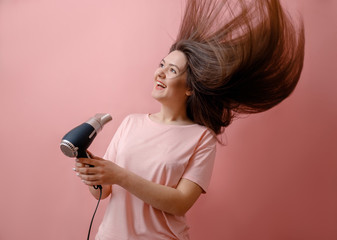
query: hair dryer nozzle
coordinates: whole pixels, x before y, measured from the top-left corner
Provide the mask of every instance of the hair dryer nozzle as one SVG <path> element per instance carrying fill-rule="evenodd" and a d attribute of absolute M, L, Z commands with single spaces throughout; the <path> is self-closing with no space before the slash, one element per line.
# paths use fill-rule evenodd
<path fill-rule="evenodd" d="M 87 123 L 94 127 L 97 133 L 101 130 L 102 130 L 103 126 L 107 123 L 112 120 L 112 116 L 111 118 L 110 114 L 102 113 L 98 113 L 93 117 L 89 119 L 86 123 Z"/>
<path fill-rule="evenodd" d="M 93 117 L 100 119 L 101 125 L 103 126 L 107 123 L 112 120 L 112 116 L 111 118 L 110 114 L 100 113 L 98 114 L 97 114 Z"/>

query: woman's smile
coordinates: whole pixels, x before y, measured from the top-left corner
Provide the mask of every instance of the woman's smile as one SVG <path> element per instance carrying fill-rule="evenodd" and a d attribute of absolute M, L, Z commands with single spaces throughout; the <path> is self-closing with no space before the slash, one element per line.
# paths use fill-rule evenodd
<path fill-rule="evenodd" d="M 158 90 L 162 90 L 166 88 L 167 86 L 161 81 L 157 80 L 156 83 L 156 89 Z"/>
<path fill-rule="evenodd" d="M 189 91 L 187 87 L 186 80 L 187 75 L 185 71 L 187 62 L 186 57 L 184 53 L 176 50 L 167 55 L 164 59 L 162 59 L 154 75 L 154 87 L 152 92 L 152 96 L 162 104 L 169 106 L 181 106 L 185 104 L 187 99 L 188 93 Z"/>

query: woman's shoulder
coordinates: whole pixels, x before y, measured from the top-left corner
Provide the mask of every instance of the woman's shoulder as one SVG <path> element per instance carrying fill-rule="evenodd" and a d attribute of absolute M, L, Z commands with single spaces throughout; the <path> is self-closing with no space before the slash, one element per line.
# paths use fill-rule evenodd
<path fill-rule="evenodd" d="M 143 114 L 134 113 L 126 115 L 122 121 L 121 125 L 128 125 L 133 124 L 140 121 L 144 121 L 145 118 L 146 120 L 146 114 Z"/>
<path fill-rule="evenodd" d="M 146 118 L 147 114 L 137 113 L 130 113 L 132 114 L 128 114 L 125 118 L 125 119 L 129 119 L 133 120 L 142 119 Z"/>

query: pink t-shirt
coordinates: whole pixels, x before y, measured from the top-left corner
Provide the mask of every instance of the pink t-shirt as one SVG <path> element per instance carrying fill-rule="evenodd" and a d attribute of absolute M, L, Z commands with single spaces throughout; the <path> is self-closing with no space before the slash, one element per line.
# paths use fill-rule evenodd
<path fill-rule="evenodd" d="M 144 178 L 153 182 L 175 188 L 182 177 L 197 183 L 206 193 L 211 178 L 216 148 L 216 137 L 205 127 L 197 124 L 189 125 L 171 125 L 158 123 L 151 120 L 147 114 L 134 114 L 126 117 L 116 132 L 108 148 L 104 158 L 110 160 Z M 96 240 L 130 240 L 189 239 L 187 223 L 185 217 L 172 215 L 154 208 L 117 185 L 113 185 L 111 197 L 103 220 L 96 236 Z"/>

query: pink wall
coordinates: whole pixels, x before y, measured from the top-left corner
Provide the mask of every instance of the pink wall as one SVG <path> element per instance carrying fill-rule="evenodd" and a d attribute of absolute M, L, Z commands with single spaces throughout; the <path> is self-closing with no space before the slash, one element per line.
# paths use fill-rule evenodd
<path fill-rule="evenodd" d="M 13 1 L 1 0 L 0 5 L 0 49 L 1 163 L 0 240 L 32 239 L 65 240 L 86 238 L 87 230 L 96 202 L 72 171 L 73 161 L 62 155 L 59 149 L 60 139 L 68 130 L 97 112 L 110 112 L 114 119 L 97 138 L 90 149 L 96 154 L 102 155 L 118 125 L 126 114 L 137 112 L 155 112 L 159 106 L 150 96 L 153 72 L 159 61 L 167 52 L 180 20 L 181 0 L 148 0 L 140 1 L 126 0 L 122 1 L 106 0 Z M 307 41 L 305 67 L 298 87 L 292 96 L 283 103 L 269 112 L 236 120 L 226 132 L 228 146 L 219 148 L 215 169 L 209 193 L 201 197 L 189 214 L 192 239 L 269 240 L 299 239 L 308 240 L 337 240 L 337 153 L 335 146 L 337 142 L 337 64 L 337 6 L 336 1 L 302 0 L 288 1 L 299 8 L 305 19 Z M 102 201 L 93 228 L 94 233 L 102 217 L 106 201 Z"/>

